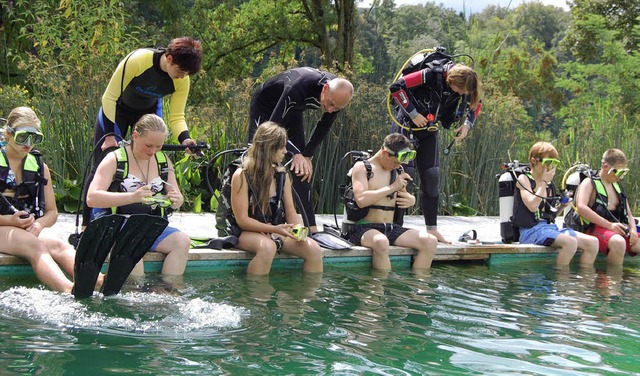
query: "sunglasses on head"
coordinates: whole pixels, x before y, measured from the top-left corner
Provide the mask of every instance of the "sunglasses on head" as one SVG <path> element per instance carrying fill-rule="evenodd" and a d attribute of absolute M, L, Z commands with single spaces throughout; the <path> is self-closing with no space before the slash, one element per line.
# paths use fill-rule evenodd
<path fill-rule="evenodd" d="M 399 163 L 406 163 L 415 159 L 416 155 L 416 151 L 408 148 L 406 148 L 397 152 L 393 152 L 393 151 L 387 148 L 385 148 L 388 154 L 397 158 Z"/>
<path fill-rule="evenodd" d="M 561 161 L 555 158 L 542 158 L 538 157 L 537 159 L 540 163 L 541 161 L 542 166 L 549 166 L 553 168 L 555 168 L 560 165 Z"/>
<path fill-rule="evenodd" d="M 629 173 L 630 169 L 628 168 L 611 168 L 609 173 L 613 173 L 617 178 L 622 179 Z"/>
<path fill-rule="evenodd" d="M 29 127 L 16 130 L 10 127 L 8 127 L 9 132 L 11 133 L 16 144 L 27 146 L 35 145 L 42 143 L 44 139 L 44 135 L 39 131 L 35 128 Z"/>

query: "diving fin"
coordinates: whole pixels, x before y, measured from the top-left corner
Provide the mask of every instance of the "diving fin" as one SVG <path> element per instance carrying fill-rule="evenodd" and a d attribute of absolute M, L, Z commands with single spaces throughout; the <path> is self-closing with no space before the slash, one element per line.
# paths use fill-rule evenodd
<path fill-rule="evenodd" d="M 145 214 L 136 214 L 129 217 L 120 231 L 111 252 L 108 269 L 102 288 L 102 293 L 106 296 L 114 295 L 119 292 L 131 272 L 135 266 L 143 257 L 168 225 L 168 221 L 162 217 Z"/>
<path fill-rule="evenodd" d="M 106 258 L 112 246 L 116 240 L 116 237 L 126 218 L 121 215 L 113 214 L 98 218 L 90 222 L 82 234 L 78 243 L 76 251 L 74 267 L 74 284 L 72 292 L 77 299 L 86 298 L 92 296 L 99 273 Z"/>

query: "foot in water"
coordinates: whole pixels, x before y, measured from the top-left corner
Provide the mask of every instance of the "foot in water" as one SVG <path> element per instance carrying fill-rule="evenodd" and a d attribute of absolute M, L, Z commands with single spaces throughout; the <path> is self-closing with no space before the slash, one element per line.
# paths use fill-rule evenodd
<path fill-rule="evenodd" d="M 436 237 L 438 242 L 438 243 L 451 244 L 451 242 L 446 239 L 437 229 L 427 229 L 428 233 Z"/>

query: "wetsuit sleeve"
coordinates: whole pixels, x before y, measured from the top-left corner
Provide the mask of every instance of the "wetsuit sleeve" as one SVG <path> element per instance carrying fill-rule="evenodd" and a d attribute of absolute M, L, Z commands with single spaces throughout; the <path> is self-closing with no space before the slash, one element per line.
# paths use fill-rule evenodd
<path fill-rule="evenodd" d="M 415 107 L 410 101 L 406 91 L 409 88 L 415 87 L 424 84 L 427 71 L 427 68 L 401 77 L 396 81 L 390 85 L 390 90 L 391 96 L 400 107 L 408 116 L 412 118 L 416 117 L 418 113 Z"/>
<path fill-rule="evenodd" d="M 475 122 L 481 111 L 482 105 L 482 104 L 481 100 L 473 111 L 468 111 L 467 115 L 467 119 L 466 119 L 464 124 L 470 129 L 475 125 Z"/>
<path fill-rule="evenodd" d="M 122 93 L 131 81 L 135 77 L 143 72 L 151 66 L 153 53 L 149 50 L 140 49 L 132 52 L 119 63 L 109 82 L 107 87 L 102 97 L 102 106 L 104 117 L 104 121 L 105 133 L 109 133 L 114 131 L 114 123 L 116 119 L 116 104 Z"/>
<path fill-rule="evenodd" d="M 311 157 L 314 155 L 315 151 L 324 139 L 330 130 L 332 126 L 338 115 L 339 111 L 337 111 L 332 113 L 324 112 L 322 116 L 315 126 L 308 143 L 305 148 L 302 152 L 303 156 L 307 157 Z"/>
<path fill-rule="evenodd" d="M 169 125 L 172 131 L 173 135 L 175 135 L 180 143 L 185 139 L 190 138 L 185 118 L 185 109 L 190 87 L 190 77 L 186 76 L 185 78 L 173 80 L 175 89 L 175 92 L 171 94 L 169 106 Z"/>

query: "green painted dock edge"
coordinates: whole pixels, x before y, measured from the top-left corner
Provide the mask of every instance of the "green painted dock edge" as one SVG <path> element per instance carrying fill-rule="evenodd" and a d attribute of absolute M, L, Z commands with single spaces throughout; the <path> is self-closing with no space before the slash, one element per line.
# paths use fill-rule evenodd
<path fill-rule="evenodd" d="M 468 261 L 481 262 L 492 264 L 500 263 L 517 262 L 534 259 L 554 261 L 557 254 L 555 249 L 541 246 L 513 244 L 472 244 L 457 243 L 448 245 L 439 244 L 433 263 L 451 263 Z M 190 251 L 186 272 L 193 271 L 208 271 L 242 269 L 246 268 L 253 255 L 240 250 L 222 250 L 199 249 Z M 348 250 L 339 251 L 324 249 L 324 260 L 325 268 L 352 266 L 371 267 L 371 250 L 364 247 L 354 247 Z M 33 274 L 33 270 L 26 260 L 16 257 L 0 253 L 0 275 Z M 415 250 L 401 247 L 390 247 L 390 257 L 393 267 L 410 267 Z M 285 254 L 278 254 L 274 260 L 272 269 L 287 268 L 299 268 L 302 264 L 302 260 L 296 257 Z M 145 272 L 160 272 L 164 255 L 149 252 L 145 257 Z M 105 266 L 102 271 L 107 271 Z"/>

